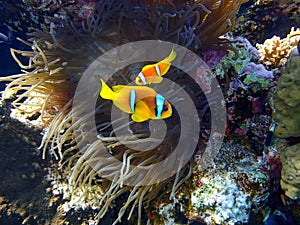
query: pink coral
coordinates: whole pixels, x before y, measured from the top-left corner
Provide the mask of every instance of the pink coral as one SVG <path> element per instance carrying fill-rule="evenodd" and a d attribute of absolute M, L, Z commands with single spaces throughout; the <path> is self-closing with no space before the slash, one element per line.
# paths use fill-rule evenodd
<path fill-rule="evenodd" d="M 255 114 L 256 114 L 262 111 L 262 101 L 260 97 L 252 97 L 251 99 L 252 109 L 252 113 Z"/>
<path fill-rule="evenodd" d="M 203 59 L 207 64 L 210 68 L 211 69 L 213 69 L 217 63 L 218 64 L 221 60 L 222 58 L 228 55 L 228 51 L 224 50 L 217 50 L 219 51 L 214 50 L 210 50 L 203 53 Z"/>

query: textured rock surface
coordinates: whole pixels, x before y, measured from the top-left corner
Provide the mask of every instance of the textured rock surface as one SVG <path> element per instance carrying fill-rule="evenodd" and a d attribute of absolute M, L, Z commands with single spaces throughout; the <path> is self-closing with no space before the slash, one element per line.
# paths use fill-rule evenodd
<path fill-rule="evenodd" d="M 201 218 L 208 224 L 220 224 L 233 225 L 239 223 L 247 223 L 248 221 L 251 207 L 255 208 L 255 206 L 262 204 L 268 195 L 268 179 L 265 173 L 259 169 L 261 165 L 259 161 L 257 161 L 255 155 L 249 152 L 249 149 L 234 143 L 224 143 L 215 161 L 215 168 L 208 169 L 208 170 L 194 178 L 201 184 L 191 192 L 191 200 L 190 219 Z"/>
<path fill-rule="evenodd" d="M 268 190 L 269 186 L 269 182 L 265 173 L 260 169 L 262 165 L 256 158 L 254 154 L 250 153 L 248 149 L 238 144 L 232 143 L 224 143 L 219 153 L 216 158 L 214 167 L 208 168 L 204 171 L 194 170 L 193 183 L 181 189 L 181 193 L 176 196 L 176 200 L 184 206 L 181 210 L 190 221 L 203 222 L 200 224 L 214 225 L 212 224 L 229 225 L 233 225 L 248 222 L 251 209 L 255 209 L 265 201 L 269 194 Z M 159 210 L 157 217 L 161 219 L 159 224 L 167 225 L 176 223 L 179 219 L 179 214 L 176 210 L 176 206 L 172 203 L 168 204 L 162 203 L 157 205 Z M 186 202 L 190 203 L 186 207 Z"/>
<path fill-rule="evenodd" d="M 73 209 L 66 210 L 66 202 L 60 193 L 55 194 L 58 190 L 52 184 L 53 171 L 58 170 L 58 166 L 48 154 L 46 160 L 43 160 L 37 149 L 41 139 L 40 131 L 35 129 L 28 124 L 23 124 L 16 120 L 9 117 L 10 110 L 10 106 L 9 102 L 0 102 L 0 196 L 0 225 L 14 225 L 24 224 L 28 225 L 39 224 L 54 224 L 59 225 L 70 224 L 74 225 L 89 224 L 94 224 L 94 220 L 89 219 L 93 217 L 94 211 L 90 209 L 78 212 Z M 112 224 L 106 220 L 102 224 Z"/>
<path fill-rule="evenodd" d="M 274 118 L 278 120 L 279 123 L 275 131 L 275 136 L 282 138 L 292 137 L 290 136 L 296 137 L 300 136 L 300 87 L 299 89 L 300 81 L 300 56 L 294 56 L 288 64 L 286 68 L 278 82 L 278 87 L 276 92 L 274 96 L 273 105 L 273 112 Z"/>
<path fill-rule="evenodd" d="M 298 142 L 298 144 L 287 147 L 281 152 L 282 169 L 282 173 L 281 186 L 287 196 L 293 199 L 300 198 L 300 145 Z"/>

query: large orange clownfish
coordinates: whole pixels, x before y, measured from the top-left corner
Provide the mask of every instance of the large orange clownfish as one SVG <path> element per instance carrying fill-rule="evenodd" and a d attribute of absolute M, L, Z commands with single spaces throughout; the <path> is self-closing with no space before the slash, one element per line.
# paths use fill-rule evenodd
<path fill-rule="evenodd" d="M 132 115 L 131 117 L 133 121 L 138 122 L 142 122 L 151 119 L 164 119 L 170 117 L 172 114 L 172 108 L 170 104 L 163 96 L 159 94 L 153 89 L 149 87 L 143 86 L 133 86 L 117 85 L 112 87 L 112 90 L 101 78 L 102 88 L 101 86 L 100 96 L 104 99 L 112 100 L 115 106 L 124 112 Z"/>

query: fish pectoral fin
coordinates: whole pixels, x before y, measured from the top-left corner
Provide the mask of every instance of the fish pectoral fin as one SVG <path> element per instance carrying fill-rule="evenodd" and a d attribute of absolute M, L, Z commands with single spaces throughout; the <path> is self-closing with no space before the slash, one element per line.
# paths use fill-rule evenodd
<path fill-rule="evenodd" d="M 110 89 L 110 88 L 101 78 L 101 83 L 102 85 L 100 93 L 100 95 L 103 99 L 114 100 L 116 98 L 117 94 L 112 91 L 112 89 Z"/>
<path fill-rule="evenodd" d="M 161 77 L 156 77 L 152 79 L 151 83 L 156 84 L 158 84 L 162 82 L 163 80 L 163 78 Z"/>
<path fill-rule="evenodd" d="M 149 114 L 149 108 L 146 103 L 142 101 L 138 101 L 135 106 L 135 113 L 133 113 L 131 117 L 133 121 L 138 122 L 142 122 L 147 120 L 150 119 Z"/>
<path fill-rule="evenodd" d="M 149 119 L 149 117 L 145 115 L 134 113 L 131 117 L 133 121 L 138 122 L 143 122 Z"/>

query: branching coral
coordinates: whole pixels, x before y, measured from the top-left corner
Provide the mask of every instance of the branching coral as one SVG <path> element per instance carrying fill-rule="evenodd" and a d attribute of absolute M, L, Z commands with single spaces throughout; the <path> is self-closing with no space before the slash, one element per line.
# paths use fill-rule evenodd
<path fill-rule="evenodd" d="M 254 4 L 260 5 L 274 3 L 282 4 L 291 3 L 295 1 L 289 0 L 258 0 L 254 2 L 256 3 Z"/>
<path fill-rule="evenodd" d="M 260 54 L 260 58 L 259 60 L 264 64 L 269 66 L 273 66 L 277 67 L 281 66 L 285 64 L 291 52 L 297 45 L 299 41 L 300 35 L 300 29 L 296 29 L 292 28 L 289 34 L 288 34 L 286 38 L 282 39 L 281 38 L 277 36 L 273 36 L 273 38 L 269 39 L 268 39 L 263 43 L 265 44 L 257 44 L 257 47 Z"/>

